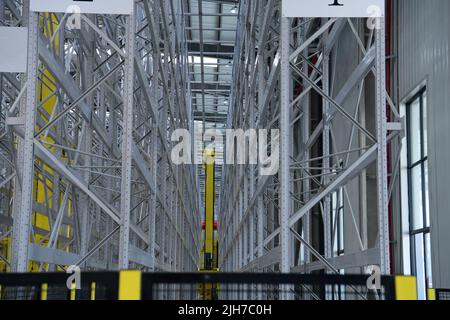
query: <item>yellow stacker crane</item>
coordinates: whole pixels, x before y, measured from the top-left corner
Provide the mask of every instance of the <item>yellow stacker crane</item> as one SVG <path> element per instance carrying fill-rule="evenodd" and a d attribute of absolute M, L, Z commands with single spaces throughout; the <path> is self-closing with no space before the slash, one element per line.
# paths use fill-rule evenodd
<path fill-rule="evenodd" d="M 200 272 L 218 272 L 218 240 L 215 240 L 215 230 L 217 230 L 217 222 L 214 221 L 215 191 L 215 151 L 207 148 L 204 153 L 205 186 L 205 219 L 202 224 L 202 228 L 204 231 L 204 244 L 201 251 L 201 265 Z M 204 300 L 215 300 L 218 298 L 219 284 L 207 283 L 199 285 L 198 290 Z"/>

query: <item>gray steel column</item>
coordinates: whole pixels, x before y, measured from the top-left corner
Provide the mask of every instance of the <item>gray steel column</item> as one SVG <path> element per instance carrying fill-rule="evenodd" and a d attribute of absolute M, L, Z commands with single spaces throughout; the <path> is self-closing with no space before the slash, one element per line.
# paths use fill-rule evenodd
<path fill-rule="evenodd" d="M 304 98 L 303 101 L 302 136 L 302 140 L 304 148 L 303 153 L 303 159 L 310 159 L 311 152 L 308 146 L 308 142 L 310 134 L 311 127 L 310 120 L 311 122 L 310 103 L 310 92 L 308 92 Z M 309 243 L 311 243 L 311 213 L 309 210 L 305 215 L 302 222 L 303 226 L 303 236 L 305 240 Z M 311 184 L 310 179 L 304 179 L 302 189 L 303 194 L 304 192 L 303 199 L 304 203 L 307 203 L 310 199 L 310 194 Z M 304 257 L 304 263 L 310 262 L 310 252 L 303 243 L 299 245 L 303 247 Z M 302 42 L 307 40 L 307 36 L 305 28 L 303 28 L 301 38 Z M 305 60 L 303 63 L 303 70 L 307 70 L 308 66 L 308 61 Z M 307 81 L 303 78 L 303 83 L 304 89 L 308 87 Z M 307 47 L 304 52 L 304 56 L 307 58 L 309 51 Z M 308 167 L 309 163 L 306 163 L 306 167 Z"/>
<path fill-rule="evenodd" d="M 79 198 L 83 200 L 80 204 L 81 223 L 80 230 L 80 252 L 81 256 L 85 256 L 87 254 L 89 247 L 89 240 L 90 236 L 89 234 L 90 200 L 88 196 L 83 193 L 80 193 Z M 84 68 L 84 75 L 83 80 L 84 90 L 86 90 L 93 85 L 94 79 L 95 57 L 95 34 L 91 37 L 87 32 L 87 37 L 89 41 L 89 48 L 88 55 L 85 59 Z M 90 129 L 86 124 L 83 131 L 84 135 L 81 139 L 83 139 L 82 150 L 87 153 L 91 153 L 92 141 L 92 133 Z M 92 157 L 86 154 L 84 157 L 84 166 L 88 168 L 92 165 Z M 83 174 L 86 185 L 88 185 L 90 180 L 91 174 L 87 169 Z M 94 97 L 92 93 L 88 98 L 88 104 L 94 106 Z M 85 25 L 85 31 L 89 30 L 89 26 Z"/>
<path fill-rule="evenodd" d="M 376 39 L 376 103 L 377 127 L 377 139 L 378 143 L 377 166 L 378 212 L 379 237 L 380 259 L 381 257 L 380 266 L 382 274 L 390 274 L 389 238 L 389 232 L 388 189 L 387 151 L 387 129 L 386 106 L 386 72 L 385 49 L 385 21 L 382 17 L 380 20 L 380 28 L 375 31 Z"/>
<path fill-rule="evenodd" d="M 25 128 L 24 137 L 21 150 L 22 156 L 22 170 L 19 174 L 21 178 L 20 185 L 20 209 L 15 213 L 13 229 L 12 252 L 15 253 L 12 269 L 13 272 L 28 272 L 28 254 L 30 241 L 31 219 L 33 198 L 34 158 L 34 139 L 36 115 L 36 107 L 37 97 L 36 92 L 38 69 L 38 13 L 30 12 L 28 29 L 28 50 L 27 73 L 27 87 L 25 111 L 23 115 L 25 122 Z M 17 188 L 20 184 L 16 184 Z"/>
<path fill-rule="evenodd" d="M 290 205 L 290 171 L 289 173 L 291 144 L 290 133 L 290 98 L 291 90 L 290 67 L 290 18 L 282 18 L 281 23 L 281 84 L 280 82 L 281 90 L 280 123 L 280 157 L 281 163 L 279 176 L 280 184 L 280 230 L 281 256 L 280 271 L 283 273 L 290 273 L 290 243 L 289 239 L 290 231 L 289 227 Z"/>
<path fill-rule="evenodd" d="M 256 208 L 257 216 L 257 245 L 258 257 L 262 257 L 264 254 L 264 222 L 265 210 L 263 200 L 263 195 L 264 194 L 260 193 L 257 198 Z M 265 90 L 265 71 L 264 60 L 265 56 L 264 51 L 259 53 L 261 58 L 258 61 L 257 69 L 258 73 L 258 109 L 261 110 L 263 106 L 264 102 Z M 260 9 L 261 21 L 263 21 L 264 12 L 265 10 L 264 6 L 260 5 Z M 263 178 L 258 171 L 258 185 L 260 185 Z M 259 299 L 262 299 L 262 295 L 260 293 Z M 261 118 L 261 113 L 258 117 Z M 263 50 L 260 47 L 259 50 Z"/>
<path fill-rule="evenodd" d="M 131 212 L 131 197 L 132 161 L 133 127 L 134 84 L 134 73 L 135 23 L 134 12 L 127 18 L 126 37 L 126 54 L 124 86 L 123 126 L 122 141 L 122 170 L 121 193 L 121 219 L 119 253 L 119 269 L 127 269 L 129 265 L 130 218 Z"/>
<path fill-rule="evenodd" d="M 329 185 L 330 177 L 329 175 L 331 162 L 330 161 L 330 122 L 328 118 L 330 113 L 330 104 L 327 99 L 323 98 L 323 116 L 322 120 L 324 124 L 323 133 L 323 146 L 322 151 L 323 161 L 322 168 L 323 180 L 323 185 Z M 324 250 L 326 259 L 332 257 L 331 223 L 331 215 L 330 217 L 331 209 L 330 202 L 332 196 L 328 195 L 324 197 L 322 209 L 322 214 L 324 226 Z M 330 88 L 329 54 L 324 52 L 323 69 L 323 90 L 326 95 L 330 96 Z"/>
<path fill-rule="evenodd" d="M 244 241 L 243 242 L 243 257 L 242 266 L 246 266 L 249 261 L 248 255 L 249 237 L 249 228 L 248 230 L 249 223 L 249 219 L 245 217 L 240 221 L 243 225 L 243 227 L 242 232 Z M 247 212 L 248 204 L 248 176 L 247 165 L 244 165 L 243 168 L 244 180 L 243 189 L 243 213 Z"/>
<path fill-rule="evenodd" d="M 156 232 L 156 218 L 157 212 L 156 210 L 157 198 L 155 194 L 151 194 L 150 198 L 149 215 L 149 223 L 150 243 L 148 249 L 148 251 L 153 258 L 151 263 L 150 270 L 153 271 L 155 270 L 156 260 L 155 250 Z M 151 170 L 152 176 L 151 178 L 155 192 L 158 190 L 157 183 L 157 173 L 158 151 L 158 139 L 157 126 L 154 124 L 151 135 L 152 147 Z M 155 88 L 154 92 L 155 96 L 157 91 Z"/>

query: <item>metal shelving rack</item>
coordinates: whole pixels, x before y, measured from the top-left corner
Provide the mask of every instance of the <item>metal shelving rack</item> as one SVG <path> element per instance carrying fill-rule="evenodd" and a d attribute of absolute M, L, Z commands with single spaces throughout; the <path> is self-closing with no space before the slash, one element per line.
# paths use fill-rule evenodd
<path fill-rule="evenodd" d="M 170 160 L 172 146 L 171 133 L 178 128 L 193 129 L 189 86 L 185 18 L 181 1 L 140 1 L 135 3 L 133 13 L 116 15 L 81 14 L 81 29 L 69 29 L 67 22 L 71 14 L 30 12 L 29 1 L 0 1 L 1 22 L 5 26 L 22 26 L 28 28 L 28 66 L 26 74 L 0 74 L 2 103 L 0 127 L 2 176 L 1 223 L 2 239 L 11 244 L 4 266 L 8 271 L 61 271 L 68 265 L 76 265 L 89 270 L 135 269 L 169 271 L 197 271 L 200 246 L 199 206 L 197 194 L 198 182 L 196 169 L 192 166 L 174 166 Z"/>
<path fill-rule="evenodd" d="M 229 128 L 278 129 L 281 161 L 279 173 L 273 176 L 260 176 L 256 165 L 224 166 L 223 187 L 220 196 L 220 268 L 227 271 L 280 272 L 316 272 L 322 270 L 328 273 L 350 272 L 367 273 L 367 266 L 378 265 L 383 274 L 390 274 L 388 206 L 398 171 L 398 146 L 403 130 L 400 115 L 386 91 L 385 20 L 380 18 L 380 28 L 368 29 L 366 19 L 328 18 L 283 18 L 281 11 L 282 1 L 273 0 L 255 1 L 241 1 L 238 28 L 239 39 L 235 56 L 232 98 L 228 121 Z M 343 194 L 346 217 L 342 227 L 346 234 L 353 233 L 358 248 L 345 248 L 343 253 L 336 250 L 338 211 L 335 200 L 339 193 Z M 352 44 L 344 51 L 354 58 L 345 69 L 341 65 L 349 62 L 336 53 L 346 38 Z M 244 292 L 236 294 L 235 298 L 246 297 Z M 388 150 L 393 151 L 388 165 Z M 372 114 L 372 118 L 364 117 L 364 112 Z M 358 206 L 365 202 L 370 208 Z M 365 94 L 368 88 L 373 96 Z M 356 190 L 352 187 L 355 183 L 359 186 Z"/>

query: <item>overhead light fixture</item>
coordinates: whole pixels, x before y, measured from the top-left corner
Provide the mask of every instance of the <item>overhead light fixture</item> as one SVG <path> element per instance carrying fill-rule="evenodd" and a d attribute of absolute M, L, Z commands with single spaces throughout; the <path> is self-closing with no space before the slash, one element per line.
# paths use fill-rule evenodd
<path fill-rule="evenodd" d="M 237 5 L 234 5 L 232 9 L 231 8 L 230 13 L 235 14 L 237 13 L 238 9 Z"/>

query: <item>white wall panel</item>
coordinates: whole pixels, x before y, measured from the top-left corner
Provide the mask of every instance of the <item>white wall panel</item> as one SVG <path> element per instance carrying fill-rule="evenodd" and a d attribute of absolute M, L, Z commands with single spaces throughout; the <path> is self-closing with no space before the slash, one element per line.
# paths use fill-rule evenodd
<path fill-rule="evenodd" d="M 429 169 L 430 173 L 429 180 L 430 195 L 431 229 L 434 287 L 450 288 L 450 183 L 450 172 L 448 166 L 450 162 L 450 20 L 450 0 L 399 0 L 398 34 L 399 42 L 398 64 L 399 68 L 399 91 L 400 99 L 404 99 L 422 83 L 426 81 L 428 96 L 428 113 Z"/>
<path fill-rule="evenodd" d="M 0 72 L 21 73 L 26 72 L 27 64 L 27 43 L 28 33 L 27 28 L 19 27 L 0 27 L 0 41 L 3 45 L 0 46 Z"/>
<path fill-rule="evenodd" d="M 130 14 L 133 10 L 134 0 L 61 0 L 31 0 L 30 5 L 31 10 L 37 12 L 72 12 L 72 7 L 77 5 L 80 9 L 80 13 L 85 14 Z"/>
<path fill-rule="evenodd" d="M 282 9 L 283 16 L 288 17 L 384 17 L 384 11 L 385 1 L 383 0 L 313 0 L 315 1 L 307 0 L 283 0 Z"/>

